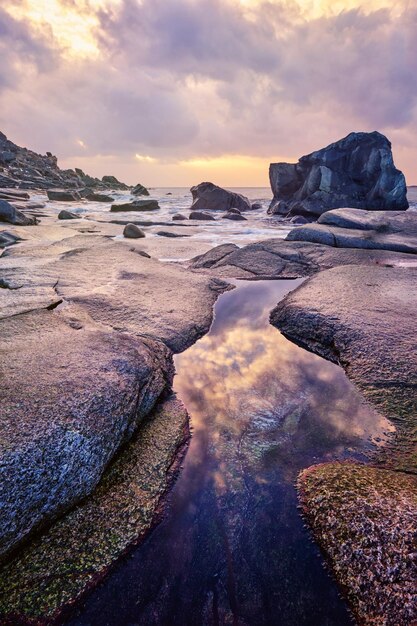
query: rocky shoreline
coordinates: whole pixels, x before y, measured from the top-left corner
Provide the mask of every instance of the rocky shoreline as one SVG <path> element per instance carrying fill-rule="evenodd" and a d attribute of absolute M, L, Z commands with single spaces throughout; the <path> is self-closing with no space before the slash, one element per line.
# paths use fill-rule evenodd
<path fill-rule="evenodd" d="M 145 209 L 158 210 L 153 200 L 136 200 L 148 191 L 140 185 L 133 189 L 109 176 L 94 180 L 78 170 L 61 171 L 52 155 L 41 156 L 18 147 L 1 135 L 0 214 L 6 228 L 0 232 L 1 255 L 2 409 L 2 456 L 0 498 L 4 506 L 0 529 L 0 585 L 3 597 L 0 612 L 2 624 L 48 624 L 58 622 L 66 609 L 100 579 L 118 558 L 153 527 L 189 436 L 187 412 L 170 394 L 173 372 L 172 355 L 188 348 L 209 329 L 217 296 L 231 287 L 227 279 L 279 279 L 308 277 L 304 284 L 285 298 L 271 314 L 271 322 L 293 341 L 341 365 L 369 401 L 397 427 L 396 438 L 375 456 L 373 465 L 326 465 L 307 469 L 299 478 L 300 497 L 305 514 L 360 624 L 407 624 L 413 609 L 409 602 L 400 603 L 397 579 L 387 576 L 391 556 L 380 563 L 378 573 L 366 586 L 353 584 L 353 578 L 362 576 L 374 557 L 363 560 L 362 538 L 356 534 L 359 519 L 372 516 L 371 491 L 361 492 L 363 481 L 378 492 L 378 528 L 386 529 L 390 518 L 376 473 L 385 471 L 384 488 L 393 495 L 397 482 L 406 485 L 406 504 L 396 503 L 397 510 L 407 518 L 415 492 L 416 432 L 415 286 L 417 275 L 417 210 L 392 211 L 341 208 L 324 212 L 317 223 L 295 226 L 286 239 L 272 238 L 240 247 L 230 242 L 214 247 L 197 239 L 193 224 L 158 222 L 168 228 L 151 239 L 132 230 L 150 222 L 135 219 L 134 213 Z M 71 211 L 69 219 L 59 219 L 62 193 L 84 202 L 99 202 L 97 194 L 114 190 L 129 191 L 130 220 L 98 219 L 96 214 L 83 219 Z M 211 215 L 249 215 L 255 208 L 245 197 L 206 182 L 192 189 L 193 201 L 190 211 Z M 21 190 L 49 190 L 58 206 L 52 210 Z M 375 549 L 384 551 L 375 524 L 368 533 Z M 390 539 L 392 549 L 410 542 L 401 531 Z M 349 491 L 338 489 L 352 472 L 358 478 Z M 348 506 L 351 520 L 338 532 Z M 117 192 L 104 201 L 117 207 Z M 390 604 L 384 594 L 391 586 L 393 600 Z M 182 263 L 157 260 L 186 257 Z"/>

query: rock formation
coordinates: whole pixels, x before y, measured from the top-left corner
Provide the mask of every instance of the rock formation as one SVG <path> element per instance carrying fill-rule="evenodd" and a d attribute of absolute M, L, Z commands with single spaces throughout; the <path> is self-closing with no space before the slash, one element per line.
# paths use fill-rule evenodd
<path fill-rule="evenodd" d="M 322 149 L 300 158 L 298 163 L 271 163 L 270 168 L 270 182 L 274 197 L 268 210 L 270 214 L 318 216 L 328 210 L 343 207 L 349 207 L 372 210 L 404 210 L 408 208 L 406 182 L 403 174 L 394 165 L 390 142 L 385 136 L 377 132 L 367 133 L 350 133 L 347 137 Z"/>
<path fill-rule="evenodd" d="M 3 260 L 3 284 L 0 310 L 2 383 L 1 388 L 0 500 L 2 508 L 0 528 L 0 556 L 6 554 L 34 530 L 67 510 L 94 489 L 109 461 L 151 410 L 158 398 L 170 384 L 172 375 L 172 352 L 182 351 L 208 330 L 212 319 L 212 307 L 219 293 L 228 286 L 223 282 L 188 272 L 182 268 L 165 265 L 136 253 L 126 245 L 93 235 L 79 235 L 51 245 L 16 249 Z"/>
<path fill-rule="evenodd" d="M 228 211 L 233 208 L 243 211 L 252 209 L 249 199 L 242 195 L 234 192 L 228 191 L 210 182 L 204 182 L 191 188 L 193 200 L 191 209 L 194 211 L 199 210 L 219 210 Z"/>
<path fill-rule="evenodd" d="M 27 189 L 49 189 L 53 188 L 74 189 L 85 187 L 107 189 L 128 190 L 129 186 L 119 181 L 114 176 L 104 176 L 101 180 L 84 173 L 80 168 L 62 170 L 58 165 L 57 157 L 48 152 L 43 156 L 31 150 L 16 145 L 0 132 L 0 187 Z"/>

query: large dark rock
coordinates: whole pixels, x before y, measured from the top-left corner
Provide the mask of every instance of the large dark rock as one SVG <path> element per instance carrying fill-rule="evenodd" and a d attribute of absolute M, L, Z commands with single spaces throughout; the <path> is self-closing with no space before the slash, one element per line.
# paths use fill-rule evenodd
<path fill-rule="evenodd" d="M 148 190 L 142 185 L 141 184 L 137 184 L 132 190 L 132 195 L 139 195 L 148 196 L 150 195 Z"/>
<path fill-rule="evenodd" d="M 408 208 L 407 191 L 404 175 L 394 165 L 390 142 L 385 136 L 377 132 L 370 133 L 353 133 L 327 147 L 302 157 L 296 164 L 286 163 L 271 163 L 270 168 L 270 182 L 274 197 L 267 212 L 274 214 L 318 216 L 328 210 L 347 206 L 355 208 L 373 210 L 404 210 Z"/>
<path fill-rule="evenodd" d="M 80 200 L 80 196 L 77 191 L 58 190 L 52 189 L 47 191 L 47 195 L 49 200 L 53 201 L 74 202 Z"/>
<path fill-rule="evenodd" d="M 116 204 L 111 205 L 111 212 L 141 211 L 151 211 L 158 210 L 160 207 L 156 200 L 136 200 L 131 202 Z"/>
<path fill-rule="evenodd" d="M 204 182 L 191 188 L 192 198 L 193 196 L 192 210 L 220 210 L 227 211 L 233 208 L 243 211 L 251 209 L 251 202 L 244 196 L 237 193 L 228 191 L 210 182 Z"/>
<path fill-rule="evenodd" d="M 18 225 L 23 226 L 36 224 L 36 218 L 27 216 L 13 206 L 8 202 L 4 200 L 0 200 L 0 222 L 6 222 L 14 225 Z"/>

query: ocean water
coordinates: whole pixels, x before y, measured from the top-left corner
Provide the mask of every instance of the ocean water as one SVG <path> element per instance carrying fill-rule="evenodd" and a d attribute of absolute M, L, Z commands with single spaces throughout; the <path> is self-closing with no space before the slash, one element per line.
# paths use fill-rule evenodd
<path fill-rule="evenodd" d="M 231 189 L 248 197 L 252 203 L 258 202 L 262 208 L 245 212 L 246 221 L 233 221 L 221 218 L 225 211 L 211 211 L 217 221 L 172 221 L 172 217 L 177 213 L 182 213 L 188 218 L 192 202 L 192 196 L 189 188 L 149 188 L 150 198 L 157 200 L 160 206 L 159 210 L 143 212 L 110 212 L 111 203 L 103 203 L 84 201 L 78 203 L 54 202 L 49 202 L 45 194 L 41 193 L 33 194 L 33 199 L 45 202 L 47 214 L 56 216 L 62 208 L 76 213 L 83 217 L 105 222 L 116 220 L 139 222 L 146 232 L 146 236 L 153 237 L 157 236 L 157 232 L 169 226 L 171 231 L 188 235 L 194 239 L 215 246 L 227 242 L 241 246 L 258 241 L 274 237 L 284 238 L 292 228 L 275 216 L 268 216 L 267 211 L 272 195 L 270 188 L 242 188 Z M 111 192 L 115 203 L 129 202 L 133 199 L 129 192 Z"/>

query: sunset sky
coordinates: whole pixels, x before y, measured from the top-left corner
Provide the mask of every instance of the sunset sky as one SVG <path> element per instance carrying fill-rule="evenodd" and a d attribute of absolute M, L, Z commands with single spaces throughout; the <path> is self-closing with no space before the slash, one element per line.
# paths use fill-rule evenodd
<path fill-rule="evenodd" d="M 417 184 L 417 0 L 2 0 L 0 10 L 0 129 L 12 140 L 44 154 L 48 149 L 58 156 L 61 167 L 79 166 L 92 175 L 114 174 L 128 183 L 140 182 L 149 186 L 188 186 L 208 179 L 225 186 L 268 186 L 268 166 L 271 161 L 294 160 L 355 130 L 380 130 L 392 140 L 396 164 L 405 172 L 409 184 Z"/>

